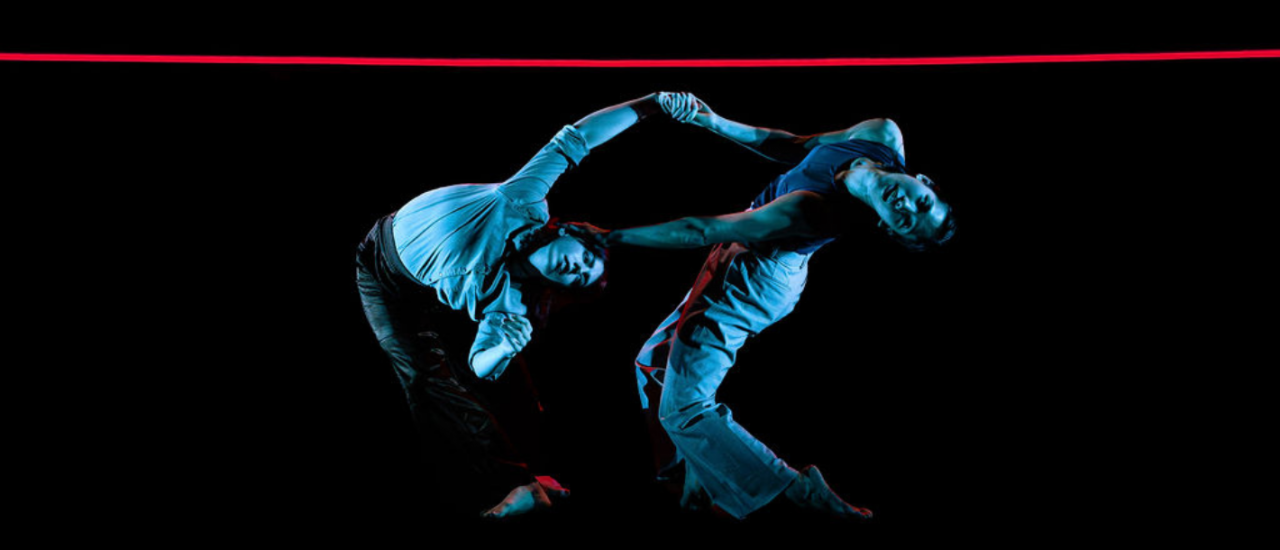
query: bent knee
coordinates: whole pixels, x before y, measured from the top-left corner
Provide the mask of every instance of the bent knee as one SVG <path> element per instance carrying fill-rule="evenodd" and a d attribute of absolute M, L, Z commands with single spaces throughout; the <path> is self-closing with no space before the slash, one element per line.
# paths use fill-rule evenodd
<path fill-rule="evenodd" d="M 417 342 L 409 340 L 398 334 L 394 334 L 379 340 L 379 345 L 397 368 L 402 370 L 419 371 L 433 370 L 443 364 L 447 359 L 447 353 L 444 349 L 437 347 L 426 347 Z"/>
<path fill-rule="evenodd" d="M 678 433 L 692 429 L 699 423 L 710 418 L 718 418 L 727 414 L 727 407 L 712 400 L 690 402 L 681 406 L 668 406 L 664 400 L 664 407 L 660 415 L 660 423 L 666 431 Z"/>

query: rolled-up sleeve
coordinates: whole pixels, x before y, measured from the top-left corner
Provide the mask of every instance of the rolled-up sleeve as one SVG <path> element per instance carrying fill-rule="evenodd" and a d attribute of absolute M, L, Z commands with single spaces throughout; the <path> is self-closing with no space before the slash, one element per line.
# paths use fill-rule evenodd
<path fill-rule="evenodd" d="M 474 358 L 479 352 L 502 345 L 506 337 L 501 328 L 504 322 L 513 318 L 526 318 L 527 309 L 522 302 L 521 292 L 512 286 L 509 275 L 504 272 L 499 275 L 483 282 L 477 281 L 470 288 L 477 292 L 471 307 L 479 309 L 479 316 L 473 316 L 479 323 L 476 336 L 468 356 L 468 364 L 474 372 Z M 505 364 L 484 379 L 495 380 L 505 371 Z"/>
<path fill-rule="evenodd" d="M 502 322 L 515 315 L 499 312 L 486 314 L 479 324 L 476 336 L 468 356 L 468 364 L 474 372 L 474 358 L 482 351 L 496 347 L 502 344 L 506 337 L 501 329 Z M 485 380 L 495 380 L 499 378 L 505 369 L 506 365 L 502 365 L 487 376 Z"/>
<path fill-rule="evenodd" d="M 566 125 L 527 163 L 513 176 L 501 185 L 500 191 L 510 199 L 519 203 L 529 203 L 543 200 L 557 179 L 567 170 L 578 165 L 589 151 L 585 138 L 577 128 L 571 125 Z"/>

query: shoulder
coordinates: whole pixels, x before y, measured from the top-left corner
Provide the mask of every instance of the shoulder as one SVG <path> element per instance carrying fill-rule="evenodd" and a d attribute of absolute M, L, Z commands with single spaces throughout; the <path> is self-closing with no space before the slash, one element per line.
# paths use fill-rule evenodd
<path fill-rule="evenodd" d="M 397 213 L 397 218 L 418 212 L 436 209 L 450 209 L 465 208 L 470 204 L 477 204 L 496 199 L 499 186 L 495 184 L 475 184 L 470 183 L 449 185 L 430 190 L 419 195 L 404 205 Z"/>
<path fill-rule="evenodd" d="M 905 158 L 904 139 L 900 128 L 896 122 L 888 118 L 878 118 L 865 121 L 856 125 L 848 135 L 848 139 L 859 139 L 879 143 L 888 147 Z"/>

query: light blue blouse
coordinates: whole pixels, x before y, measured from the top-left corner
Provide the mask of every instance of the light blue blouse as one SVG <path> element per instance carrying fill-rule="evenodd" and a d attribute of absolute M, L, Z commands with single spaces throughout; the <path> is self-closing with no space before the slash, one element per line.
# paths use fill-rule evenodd
<path fill-rule="evenodd" d="M 401 261 L 421 283 L 435 289 L 440 302 L 456 310 L 465 310 L 479 325 L 468 359 L 468 364 L 481 351 L 499 345 L 505 337 L 500 329 L 502 322 L 510 316 L 526 316 L 528 310 L 521 300 L 520 283 L 512 279 L 504 264 L 509 247 L 513 247 L 517 236 L 545 225 L 550 218 L 545 196 L 562 173 L 581 162 L 588 152 L 585 139 L 574 126 L 565 126 L 514 176 L 501 184 L 462 184 L 448 186 L 423 193 L 406 204 L 397 212 L 392 222 L 393 235 Z M 495 380 L 502 372 L 497 370 L 488 377 Z"/>

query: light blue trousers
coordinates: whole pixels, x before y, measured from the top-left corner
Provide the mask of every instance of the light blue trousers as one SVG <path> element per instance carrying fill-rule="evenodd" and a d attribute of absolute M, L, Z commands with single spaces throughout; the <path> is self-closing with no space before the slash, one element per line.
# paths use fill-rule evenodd
<path fill-rule="evenodd" d="M 691 291 L 646 343 L 636 361 L 642 408 L 658 422 L 686 467 L 686 476 L 693 476 L 716 505 L 739 520 L 772 500 L 799 474 L 735 421 L 728 406 L 716 402 L 716 392 L 745 341 L 792 312 L 806 283 L 809 255 L 786 251 L 753 250 L 736 243 L 716 246 L 708 257 Z M 654 452 L 663 452 L 658 442 Z"/>

